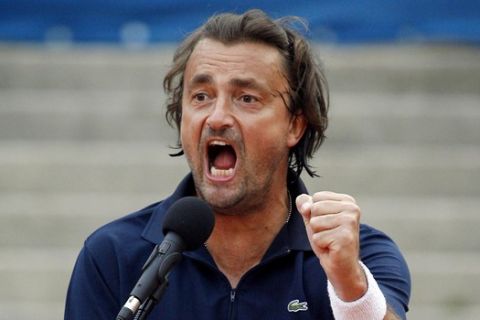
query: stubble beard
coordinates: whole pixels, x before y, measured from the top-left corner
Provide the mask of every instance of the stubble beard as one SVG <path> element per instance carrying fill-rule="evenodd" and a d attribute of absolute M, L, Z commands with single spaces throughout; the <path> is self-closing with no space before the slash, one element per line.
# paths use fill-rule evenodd
<path fill-rule="evenodd" d="M 216 136 L 228 136 L 232 141 L 236 141 L 238 146 L 240 146 L 240 153 L 236 156 L 241 158 L 242 167 L 237 170 L 234 180 L 223 185 L 214 185 L 206 179 L 205 168 L 202 161 L 195 162 L 189 157 L 186 151 L 185 155 L 193 176 L 197 196 L 206 201 L 216 213 L 227 215 L 247 215 L 265 207 L 267 195 L 272 189 L 278 165 L 284 159 L 280 156 L 271 158 L 271 161 L 259 166 L 249 166 L 252 162 L 246 159 L 242 139 L 232 131 L 226 131 Z M 196 152 L 201 155 L 205 141 L 211 132 L 207 130 L 202 133 L 201 141 L 197 148 Z M 279 155 L 278 150 L 265 150 L 266 154 L 275 155 Z"/>
<path fill-rule="evenodd" d="M 199 196 L 210 204 L 216 213 L 228 215 L 243 215 L 248 213 L 263 205 L 265 196 L 271 188 L 271 174 L 264 178 L 263 182 L 252 174 L 247 174 L 240 179 L 242 180 L 223 186 L 215 186 L 204 180 L 202 173 L 198 174 L 193 173 L 194 177 L 196 191 Z"/>

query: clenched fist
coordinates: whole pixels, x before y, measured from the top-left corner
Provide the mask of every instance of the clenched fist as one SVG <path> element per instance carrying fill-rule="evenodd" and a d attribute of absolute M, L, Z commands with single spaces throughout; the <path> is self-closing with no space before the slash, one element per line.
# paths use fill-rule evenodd
<path fill-rule="evenodd" d="M 338 297 L 345 301 L 354 301 L 361 297 L 366 291 L 368 286 L 363 269 L 359 263 L 359 235 L 361 211 L 354 198 L 348 195 L 324 191 L 311 195 L 301 194 L 296 199 L 296 205 L 303 218 L 310 243 L 312 248 L 319 260 L 329 280 L 332 284 Z"/>

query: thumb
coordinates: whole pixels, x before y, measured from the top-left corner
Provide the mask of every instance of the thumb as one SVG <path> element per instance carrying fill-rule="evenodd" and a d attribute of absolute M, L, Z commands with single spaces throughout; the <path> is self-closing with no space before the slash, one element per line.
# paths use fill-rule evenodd
<path fill-rule="evenodd" d="M 302 216 L 305 223 L 309 222 L 310 218 L 310 210 L 313 203 L 313 201 L 312 197 L 306 194 L 302 194 L 298 196 L 297 195 L 296 202 L 297 209 Z"/>

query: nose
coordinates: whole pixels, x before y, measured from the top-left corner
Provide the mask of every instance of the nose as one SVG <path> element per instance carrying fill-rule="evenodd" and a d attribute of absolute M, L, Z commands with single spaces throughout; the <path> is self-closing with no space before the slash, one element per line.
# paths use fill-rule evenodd
<path fill-rule="evenodd" d="M 234 122 L 233 117 L 231 113 L 231 106 L 229 100 L 225 98 L 219 96 L 216 100 L 212 107 L 210 112 L 206 120 L 206 124 L 213 130 L 221 130 L 233 126 Z"/>

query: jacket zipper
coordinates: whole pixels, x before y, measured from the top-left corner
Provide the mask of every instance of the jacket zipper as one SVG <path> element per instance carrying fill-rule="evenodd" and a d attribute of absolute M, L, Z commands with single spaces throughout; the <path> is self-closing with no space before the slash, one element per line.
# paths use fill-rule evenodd
<path fill-rule="evenodd" d="M 235 308 L 236 292 L 236 288 L 232 288 L 230 291 L 230 302 L 227 319 L 230 320 L 234 320 L 235 318 Z M 288 255 L 292 252 L 291 251 L 288 247 L 287 250 L 281 253 L 269 258 L 266 260 L 260 263 L 253 268 L 247 272 L 247 274 L 253 270 L 271 262 L 271 261 Z M 199 261 L 203 264 L 207 266 L 211 269 L 216 272 L 220 272 L 216 266 L 212 265 L 211 264 L 201 260 L 196 259 Z M 242 280 L 245 275 L 244 275 L 237 285 L 237 289 L 239 284 L 243 281 Z M 228 280 L 225 275 L 222 274 L 225 280 L 229 283 Z M 208 251 L 208 247 L 206 250 Z"/>
<path fill-rule="evenodd" d="M 229 308 L 227 316 L 227 320 L 231 320 L 235 319 L 235 306 L 236 292 L 236 288 L 231 288 L 230 284 L 226 276 L 222 273 L 219 270 L 216 266 L 212 265 L 211 264 L 201 260 L 196 260 L 210 268 L 212 270 L 222 275 L 226 282 L 230 287 L 230 299 Z M 208 251 L 208 247 L 206 250 Z"/>
<path fill-rule="evenodd" d="M 231 289 L 230 294 L 230 305 L 229 309 L 228 320 L 233 320 L 235 316 L 234 312 L 236 292 L 236 289 Z"/>

